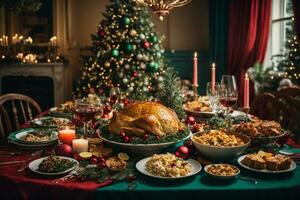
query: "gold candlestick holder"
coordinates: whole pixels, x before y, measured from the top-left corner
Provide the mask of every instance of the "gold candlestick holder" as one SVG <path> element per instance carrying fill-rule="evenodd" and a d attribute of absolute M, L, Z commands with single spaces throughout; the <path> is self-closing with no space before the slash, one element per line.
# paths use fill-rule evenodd
<path fill-rule="evenodd" d="M 193 86 L 194 96 L 194 97 L 197 102 L 198 98 L 198 85 L 193 85 L 192 88 Z"/>
<path fill-rule="evenodd" d="M 249 115 L 250 107 L 244 107 L 243 110 L 245 113 L 247 118 L 249 118 Z"/>

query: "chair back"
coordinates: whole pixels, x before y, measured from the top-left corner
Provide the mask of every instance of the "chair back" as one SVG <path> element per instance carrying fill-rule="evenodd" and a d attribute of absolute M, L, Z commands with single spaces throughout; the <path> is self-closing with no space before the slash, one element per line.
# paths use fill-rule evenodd
<path fill-rule="evenodd" d="M 280 123 L 283 127 L 287 126 L 288 122 L 287 121 L 289 118 L 289 113 L 287 107 L 272 94 L 270 93 L 265 93 L 257 95 L 252 103 L 250 110 L 250 113 L 256 116 L 261 119 L 268 120 L 274 120 Z"/>
<path fill-rule="evenodd" d="M 41 109 L 39 105 L 36 101 L 29 97 L 21 94 L 9 93 L 11 94 L 7 94 L 0 96 L 0 123 L 1 141 L 5 140 L 6 136 L 12 131 L 18 130 L 20 129 L 20 125 L 29 121 L 33 119 L 33 115 L 34 116 L 40 113 L 41 113 Z"/>
<path fill-rule="evenodd" d="M 276 96 L 280 96 L 284 95 L 294 97 L 300 97 L 300 88 L 285 88 L 287 89 L 283 89 L 278 91 L 273 94 Z"/>

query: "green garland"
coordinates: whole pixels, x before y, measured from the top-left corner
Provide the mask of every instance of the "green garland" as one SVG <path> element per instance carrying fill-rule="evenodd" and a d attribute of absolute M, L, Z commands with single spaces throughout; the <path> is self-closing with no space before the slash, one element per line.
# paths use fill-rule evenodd
<path fill-rule="evenodd" d="M 190 134 L 190 130 L 188 128 L 184 128 L 183 130 L 178 133 L 173 135 L 169 135 L 157 138 L 155 135 L 151 134 L 150 133 L 147 139 L 145 139 L 142 137 L 132 137 L 130 142 L 128 143 L 133 144 L 157 144 L 161 143 L 172 142 L 181 140 L 185 138 Z M 123 143 L 125 143 L 123 139 L 120 135 L 112 134 L 107 130 L 107 126 L 104 126 L 102 130 L 101 131 L 101 136 L 106 139 L 112 141 Z"/>
<path fill-rule="evenodd" d="M 113 180 L 111 181 L 116 182 L 121 181 L 129 177 L 131 177 L 135 176 L 135 161 L 127 161 L 127 165 L 125 169 L 121 171 L 117 171 L 117 172 L 109 170 L 108 168 L 102 168 L 95 165 L 86 165 L 81 163 L 82 167 L 83 166 L 81 170 L 80 169 L 76 175 L 76 178 L 81 181 L 89 180 L 91 181 L 95 181 L 98 183 L 102 183 L 108 180 Z"/>

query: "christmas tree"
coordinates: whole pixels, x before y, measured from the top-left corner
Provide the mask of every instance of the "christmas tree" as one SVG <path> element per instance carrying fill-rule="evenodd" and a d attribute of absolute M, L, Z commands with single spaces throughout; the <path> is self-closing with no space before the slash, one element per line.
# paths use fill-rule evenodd
<path fill-rule="evenodd" d="M 287 42 L 287 47 L 288 53 L 287 51 L 287 56 L 286 65 L 287 63 L 286 70 L 286 77 L 292 80 L 293 83 L 295 83 L 299 84 L 300 82 L 300 51 L 298 47 L 298 41 L 296 36 L 294 35 L 290 37 Z"/>
<path fill-rule="evenodd" d="M 163 55 L 164 50 L 161 44 L 163 39 L 156 34 L 154 24 L 150 21 L 147 8 L 137 5 L 135 1 L 131 0 L 112 0 L 103 14 L 105 18 L 99 25 L 97 33 L 92 35 L 92 46 L 90 49 L 93 55 L 83 58 L 84 66 L 80 80 L 77 89 L 78 96 L 85 96 L 91 91 L 95 91 L 99 94 L 108 96 L 111 88 L 115 87 L 119 87 L 124 94 L 132 98 L 143 99 L 155 98 L 162 86 L 167 67 Z"/>

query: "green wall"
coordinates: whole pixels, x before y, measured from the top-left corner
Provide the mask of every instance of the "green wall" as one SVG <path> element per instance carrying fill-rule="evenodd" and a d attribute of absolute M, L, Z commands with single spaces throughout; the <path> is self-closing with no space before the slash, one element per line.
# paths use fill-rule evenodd
<path fill-rule="evenodd" d="M 176 71 L 178 72 L 181 79 L 187 79 L 192 80 L 193 74 L 193 60 L 194 52 L 192 51 L 165 51 L 165 56 L 170 65 L 175 68 Z M 205 95 L 206 91 L 206 85 L 208 81 L 210 81 L 211 77 L 211 73 L 210 68 L 211 65 L 209 53 L 208 51 L 198 51 L 198 76 L 199 86 L 198 90 L 200 95 Z"/>

